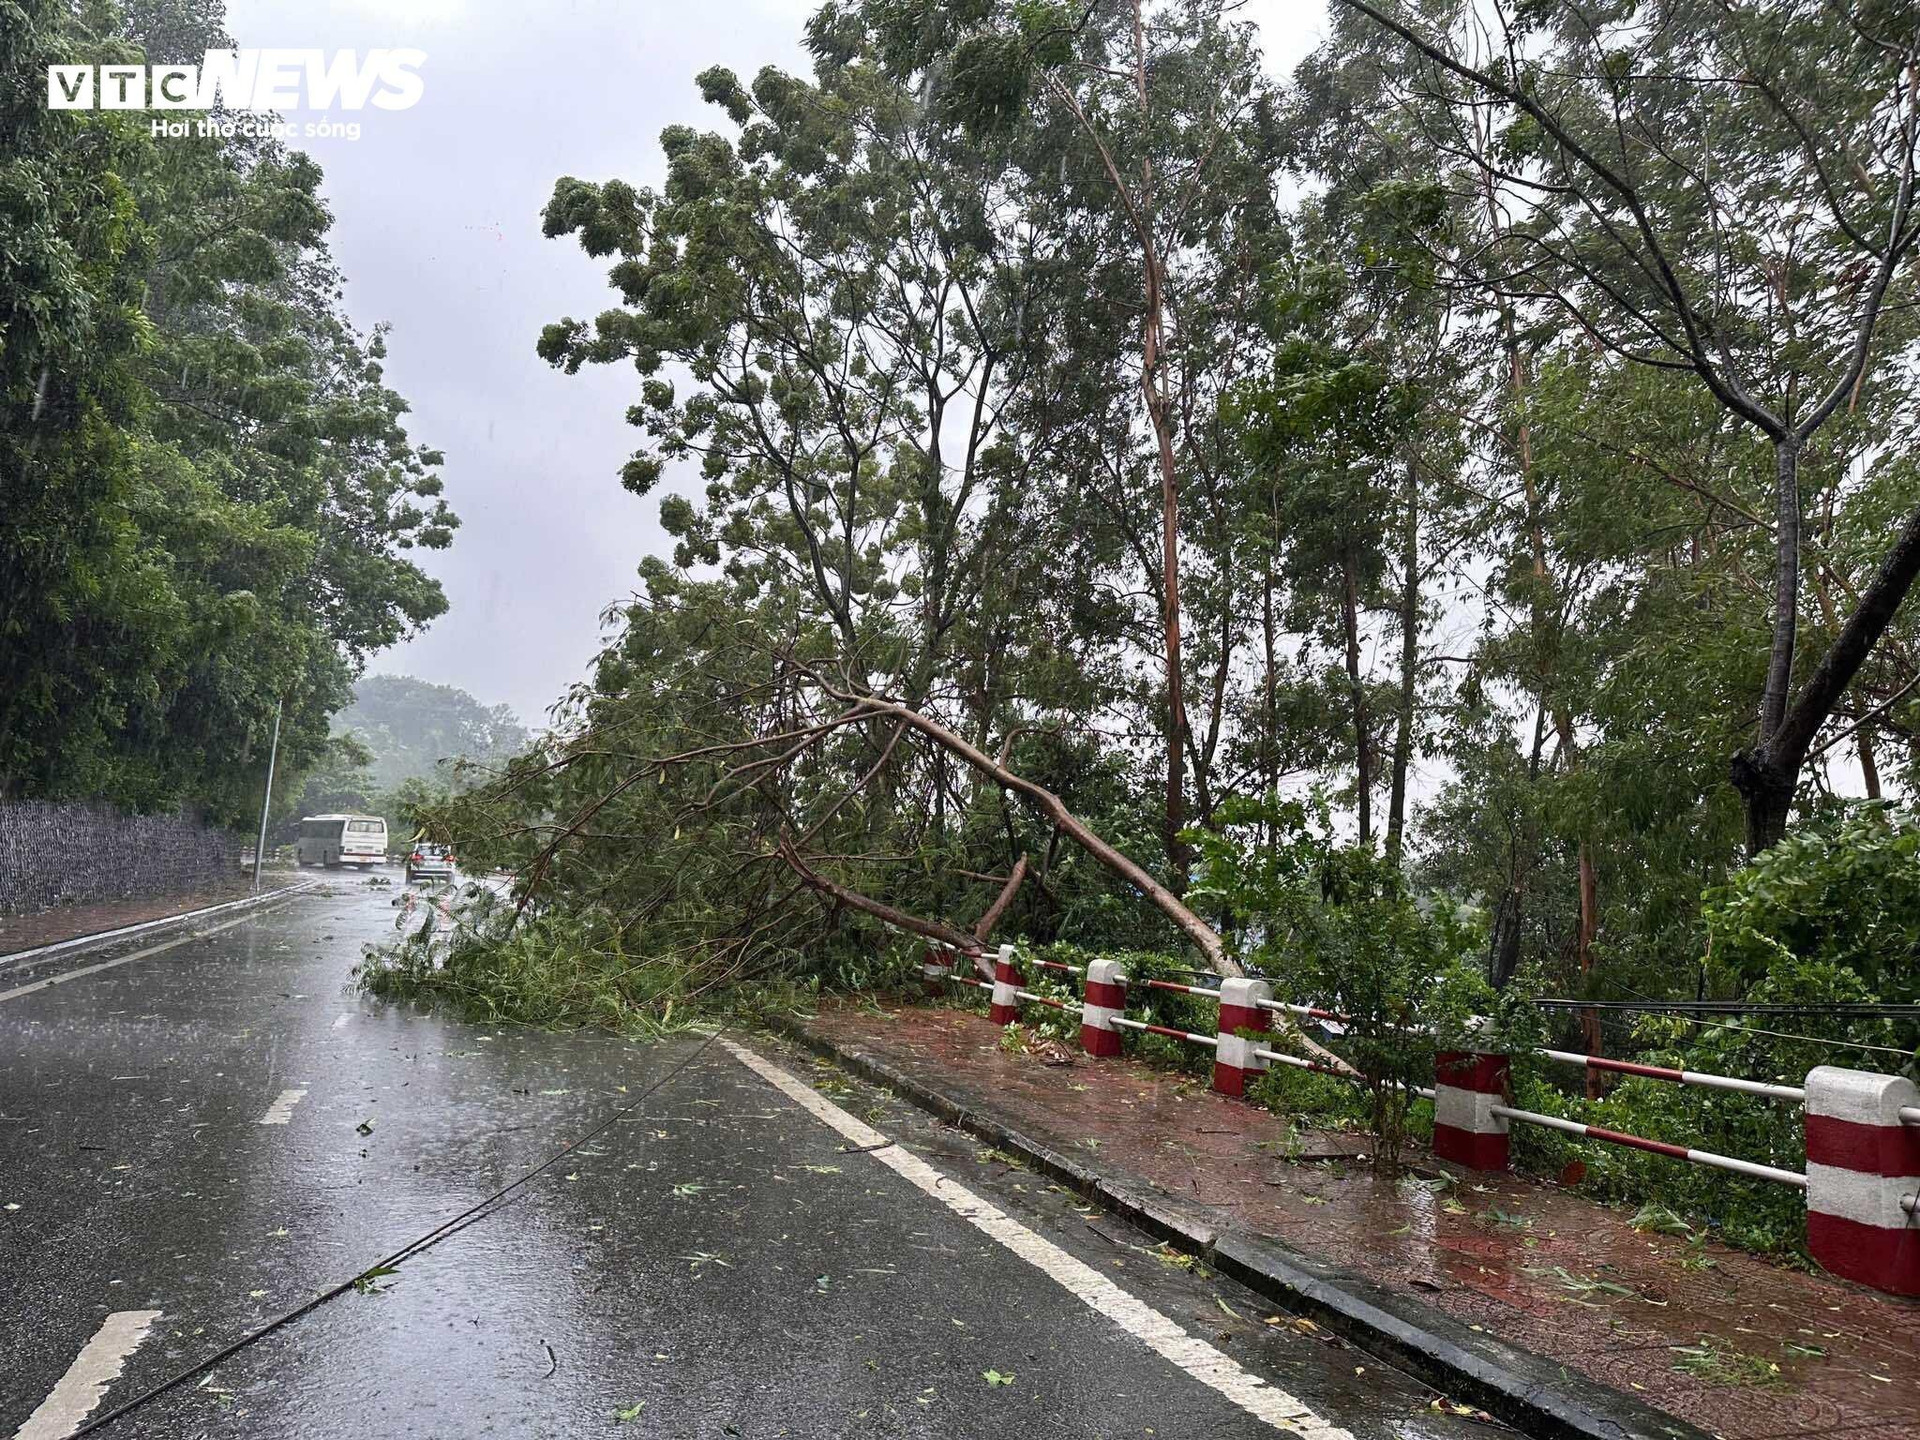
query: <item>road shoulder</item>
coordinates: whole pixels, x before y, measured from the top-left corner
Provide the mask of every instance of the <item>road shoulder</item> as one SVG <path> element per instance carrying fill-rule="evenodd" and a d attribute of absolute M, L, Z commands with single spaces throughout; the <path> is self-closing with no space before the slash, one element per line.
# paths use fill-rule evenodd
<path fill-rule="evenodd" d="M 0 918 L 0 966 L 0 970 L 22 971 L 120 944 L 166 937 L 194 924 L 244 914 L 256 908 L 315 889 L 320 881 L 286 874 L 256 894 L 245 884 L 229 891 L 62 908 L 29 916 Z"/>
<path fill-rule="evenodd" d="M 1565 1260 L 1589 1235 L 1568 1221 L 1625 1229 L 1619 1216 L 1553 1187 L 1530 1187 L 1522 1198 L 1544 1220 L 1538 1233 L 1451 1209 L 1422 1251 L 1483 1261 L 1424 1277 L 1417 1268 L 1339 1264 L 1354 1252 L 1339 1183 L 1320 1184 L 1325 1169 L 1280 1159 L 1286 1121 L 1209 1095 L 1173 1076 L 1121 1061 L 1053 1068 L 1000 1051 L 997 1031 L 979 1016 L 946 1008 L 827 1007 L 790 1027 L 794 1038 L 1207 1261 L 1280 1305 L 1340 1332 L 1434 1385 L 1535 1435 L 1662 1439 L 1823 1432 L 1837 1424 L 1876 1440 L 1909 1433 L 1900 1359 L 1851 1342 L 1834 1359 L 1758 1383 L 1712 1383 L 1677 1364 L 1696 1343 L 1735 1343 L 1765 1324 L 1799 1334 L 1816 1314 L 1826 1336 L 1881 1302 L 1824 1278 L 1792 1274 L 1729 1253 L 1726 1270 L 1689 1287 L 1689 1272 L 1666 1261 L 1662 1237 L 1626 1232 L 1674 1292 L 1581 1300 L 1556 1293 L 1559 1274 L 1575 1285 L 1588 1278 Z M 1259 1223 L 1257 1167 L 1274 1195 L 1306 1201 L 1308 1224 L 1289 1227 L 1276 1199 L 1270 1227 Z M 1521 1200 L 1488 1187 L 1487 1214 L 1523 1220 Z M 1224 1175 L 1227 1143 L 1245 1150 L 1237 1192 Z M 1787 1309 L 1769 1299 L 1782 1284 L 1795 1292 Z M 1552 1343 L 1551 1360 L 1520 1340 Z M 1893 1376 L 1894 1385 L 1861 1383 L 1867 1374 Z M 1309 1253 L 1337 1233 L 1331 1256 Z"/>

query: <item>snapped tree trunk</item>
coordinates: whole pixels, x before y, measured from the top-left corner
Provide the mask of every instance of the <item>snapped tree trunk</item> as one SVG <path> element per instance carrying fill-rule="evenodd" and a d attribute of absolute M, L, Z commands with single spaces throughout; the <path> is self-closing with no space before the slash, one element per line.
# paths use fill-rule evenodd
<path fill-rule="evenodd" d="M 1014 772 L 937 721 L 901 703 L 847 692 L 814 674 L 813 679 L 827 694 L 853 705 L 848 716 L 858 718 L 870 713 L 891 715 L 972 767 L 993 783 L 1036 804 L 1054 826 L 1141 893 L 1144 898 L 1167 916 L 1204 955 L 1212 972 L 1229 977 L 1244 976 L 1245 970 L 1227 953 L 1221 935 L 1185 905 L 1180 898 L 1073 814 L 1054 792 Z M 1275 1016 L 1309 1054 L 1343 1074 L 1357 1074 L 1345 1060 L 1306 1036 L 1286 1011 L 1276 1011 Z M 932 934 L 921 925 L 905 926 Z"/>
<path fill-rule="evenodd" d="M 993 901 L 973 927 L 973 936 L 982 943 L 988 939 L 1012 904 L 1028 872 L 1029 864 L 1028 856 L 1023 852 L 1017 859 L 1004 885 Z"/>

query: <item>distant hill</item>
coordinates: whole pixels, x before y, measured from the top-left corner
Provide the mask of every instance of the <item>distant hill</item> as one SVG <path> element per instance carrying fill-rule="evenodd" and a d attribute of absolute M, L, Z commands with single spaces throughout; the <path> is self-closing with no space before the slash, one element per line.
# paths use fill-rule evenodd
<path fill-rule="evenodd" d="M 356 684 L 353 703 L 334 717 L 333 732 L 351 734 L 373 755 L 368 770 L 372 785 L 390 791 L 406 779 L 446 780 L 449 772 L 440 762 L 460 758 L 483 761 L 503 759 L 526 747 L 529 734 L 508 705 L 486 706 L 462 689 L 402 675 L 370 675 Z"/>

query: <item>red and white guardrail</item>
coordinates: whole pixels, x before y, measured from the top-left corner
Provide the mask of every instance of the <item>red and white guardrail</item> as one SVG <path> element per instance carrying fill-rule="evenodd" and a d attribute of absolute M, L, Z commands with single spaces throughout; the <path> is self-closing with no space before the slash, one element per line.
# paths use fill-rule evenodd
<path fill-rule="evenodd" d="M 1905 1078 L 1824 1066 L 1811 1072 L 1804 1087 L 1756 1081 L 1547 1049 L 1530 1052 L 1557 1063 L 1804 1105 L 1807 1171 L 1803 1173 L 1510 1106 L 1510 1058 L 1489 1043 L 1484 1049 L 1444 1051 L 1435 1056 L 1435 1086 L 1405 1088 L 1434 1103 L 1434 1153 L 1473 1170 L 1507 1170 L 1510 1126 L 1517 1122 L 1800 1189 L 1807 1197 L 1809 1250 L 1832 1273 L 1896 1294 L 1920 1296 L 1920 1091 Z M 1117 1057 L 1123 1031 L 1152 1034 L 1214 1050 L 1212 1088 L 1226 1096 L 1244 1096 L 1250 1082 L 1274 1063 L 1349 1079 L 1353 1075 L 1270 1047 L 1269 1015 L 1281 1012 L 1322 1022 L 1337 1033 L 1344 1018 L 1325 1009 L 1275 1000 L 1264 978 L 1225 978 L 1214 988 L 1152 978 L 1135 988 L 1215 1001 L 1220 1010 L 1215 1034 L 1190 1031 L 1126 1015 L 1128 980 L 1118 961 L 1101 959 L 1082 968 L 1049 960 L 1034 965 L 1081 978 L 1081 1044 L 1090 1057 Z M 924 952 L 922 974 L 929 995 L 950 981 L 991 991 L 990 1017 L 997 1025 L 1015 1022 L 1024 1003 L 1068 1012 L 1071 1002 L 1022 988 L 1014 946 L 1002 945 L 993 956 L 993 981 L 958 972 L 985 954 L 934 943 Z"/>
<path fill-rule="evenodd" d="M 1606 1072 L 1661 1080 L 1685 1085 L 1716 1089 L 1796 1102 L 1804 1101 L 1806 1093 L 1804 1088 L 1689 1071 L 1549 1049 L 1539 1049 L 1530 1053 L 1563 1063 Z"/>

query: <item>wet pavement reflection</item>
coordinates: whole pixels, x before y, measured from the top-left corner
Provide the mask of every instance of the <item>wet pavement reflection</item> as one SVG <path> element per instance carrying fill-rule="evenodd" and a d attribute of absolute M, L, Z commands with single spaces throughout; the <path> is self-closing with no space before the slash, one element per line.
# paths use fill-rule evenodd
<path fill-rule="evenodd" d="M 486 1199 L 599 1127 L 605 1128 L 441 1244 L 294 1321 L 101 1433 L 134 1436 L 627 1435 L 1254 1435 L 1275 1433 L 842 1139 L 697 1033 L 646 1045 L 599 1033 L 554 1034 L 476 1026 L 359 997 L 350 974 L 364 947 L 391 936 L 399 890 L 349 879 L 161 953 L 0 1003 L 0 1436 L 40 1407 L 112 1313 L 161 1312 L 92 1413 L 96 1418 Z M 1432 1394 L 1364 1355 L 1268 1317 L 1262 1302 L 895 1100 L 759 1036 L 748 1043 L 1102 1274 L 1355 1436 L 1484 1435 L 1488 1428 L 1431 1411 Z"/>

